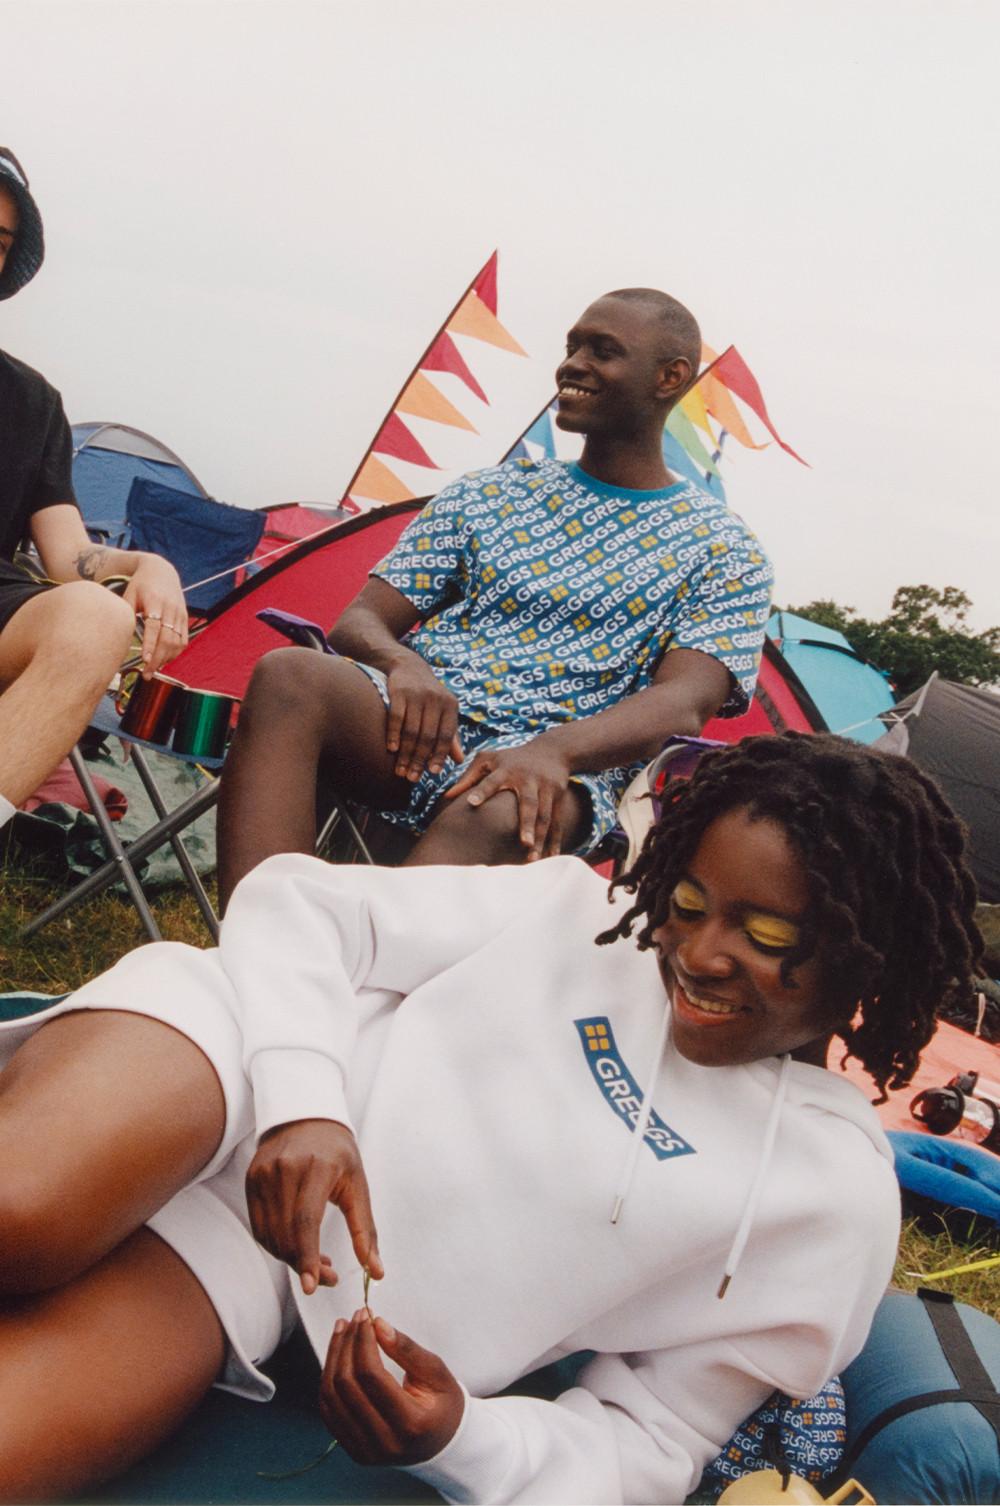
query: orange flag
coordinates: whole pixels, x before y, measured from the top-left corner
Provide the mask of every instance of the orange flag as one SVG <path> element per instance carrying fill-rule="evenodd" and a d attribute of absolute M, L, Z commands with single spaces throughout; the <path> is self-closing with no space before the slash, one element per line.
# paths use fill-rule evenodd
<path fill-rule="evenodd" d="M 388 503 L 410 500 L 415 496 L 383 462 L 373 455 L 369 454 L 351 488 L 351 494 L 356 493 L 371 500 Z"/>
<path fill-rule="evenodd" d="M 519 355 L 527 354 L 499 322 L 487 306 L 475 292 L 471 292 L 462 302 L 446 326 L 449 332 L 467 335 Z"/>
<path fill-rule="evenodd" d="M 397 411 L 439 422 L 476 433 L 475 426 L 453 405 L 443 396 L 435 385 L 418 370 L 404 390 L 396 406 Z"/>

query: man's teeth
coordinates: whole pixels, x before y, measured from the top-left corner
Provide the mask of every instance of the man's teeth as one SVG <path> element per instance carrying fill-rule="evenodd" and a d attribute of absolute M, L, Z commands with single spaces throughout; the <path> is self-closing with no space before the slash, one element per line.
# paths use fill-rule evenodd
<path fill-rule="evenodd" d="M 588 397 L 594 395 L 589 391 L 570 384 L 564 384 L 560 389 L 560 396 L 583 397 Z"/>
<path fill-rule="evenodd" d="M 724 1015 L 734 1014 L 740 1012 L 741 1005 L 729 1004 L 700 998 L 691 994 L 685 994 L 689 1002 L 694 1006 L 711 1014 Z"/>

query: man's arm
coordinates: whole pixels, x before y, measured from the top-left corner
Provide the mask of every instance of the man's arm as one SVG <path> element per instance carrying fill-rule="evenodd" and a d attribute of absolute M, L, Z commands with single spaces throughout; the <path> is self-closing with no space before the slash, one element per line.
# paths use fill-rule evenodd
<path fill-rule="evenodd" d="M 130 580 L 123 597 L 143 619 L 142 669 L 146 678 L 187 644 L 188 614 L 179 576 L 173 565 L 155 554 L 114 548 L 92 543 L 77 507 L 67 502 L 45 507 L 32 515 L 29 527 L 48 577 L 59 582 L 82 580 L 100 581 L 113 576 L 125 576 Z"/>
<path fill-rule="evenodd" d="M 437 774 L 449 755 L 459 761 L 464 757 L 458 737 L 458 703 L 422 657 L 399 641 L 417 622 L 419 614 L 413 603 L 398 589 L 373 576 L 341 615 L 328 636 L 329 644 L 339 653 L 384 672 L 390 697 L 386 734 L 386 749 L 397 754 L 396 774 L 415 782 L 426 767 Z"/>
<path fill-rule="evenodd" d="M 529 861 L 560 852 L 562 828 L 561 806 L 573 773 L 595 772 L 654 757 L 668 736 L 675 734 L 695 736 L 725 702 L 732 680 L 724 663 L 700 651 L 679 649 L 667 653 L 647 688 L 594 715 L 554 727 L 518 748 L 484 750 L 444 796 L 450 800 L 467 793 L 468 803 L 479 806 L 501 790 L 512 790 L 518 798 L 521 843 L 527 848 Z"/>

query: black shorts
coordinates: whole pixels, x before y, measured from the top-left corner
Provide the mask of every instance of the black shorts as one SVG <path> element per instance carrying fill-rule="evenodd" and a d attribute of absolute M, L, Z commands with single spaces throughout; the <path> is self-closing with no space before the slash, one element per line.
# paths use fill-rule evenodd
<path fill-rule="evenodd" d="M 0 633 L 15 613 L 31 598 L 54 587 L 32 579 L 29 574 L 6 560 L 0 560 Z"/>

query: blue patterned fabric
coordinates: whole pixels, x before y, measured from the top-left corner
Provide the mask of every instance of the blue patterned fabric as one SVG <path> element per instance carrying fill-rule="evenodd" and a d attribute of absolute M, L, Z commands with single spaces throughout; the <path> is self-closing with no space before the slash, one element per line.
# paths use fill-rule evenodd
<path fill-rule="evenodd" d="M 846 1437 L 846 1408 L 844 1390 L 839 1378 L 833 1378 L 822 1392 L 806 1400 L 793 1399 L 777 1392 L 755 1413 L 738 1428 L 725 1448 L 705 1470 L 698 1489 L 699 1497 L 716 1497 L 729 1484 L 743 1475 L 767 1467 L 779 1467 L 782 1462 L 797 1475 L 815 1485 L 836 1471 L 844 1454 Z"/>
<path fill-rule="evenodd" d="M 677 648 L 702 650 L 727 665 L 733 684 L 723 716 L 745 711 L 756 678 L 772 583 L 772 569 L 751 532 L 720 502 L 687 480 L 654 491 L 632 491 L 595 481 L 572 462 L 521 459 L 464 477 L 443 491 L 407 526 L 394 549 L 372 572 L 409 598 L 423 619 L 404 642 L 426 660 L 459 701 L 465 747 L 523 743 L 554 725 L 596 713 L 649 686 L 663 654 Z M 390 818 L 424 830 L 438 798 L 458 775 L 453 763 L 440 774 L 419 780 L 410 809 Z M 616 803 L 638 765 L 594 776 L 598 805 L 593 842 L 613 825 Z"/>
<path fill-rule="evenodd" d="M 482 723 L 460 717 L 458 732 L 466 756 L 460 765 L 449 759 L 439 775 L 425 771 L 414 785 L 409 805 L 402 811 L 383 810 L 379 813 L 385 820 L 419 834 L 425 831 L 443 794 L 473 762 L 477 753 L 489 748 L 519 746 L 531 740 L 535 733 L 516 733 L 506 736 L 492 735 Z M 572 775 L 571 782 L 586 791 L 590 801 L 591 825 L 574 853 L 586 856 L 615 825 L 618 800 L 617 785 L 602 773 Z M 373 681 L 388 709 L 390 701 L 385 674 L 358 661 L 357 666 Z"/>

